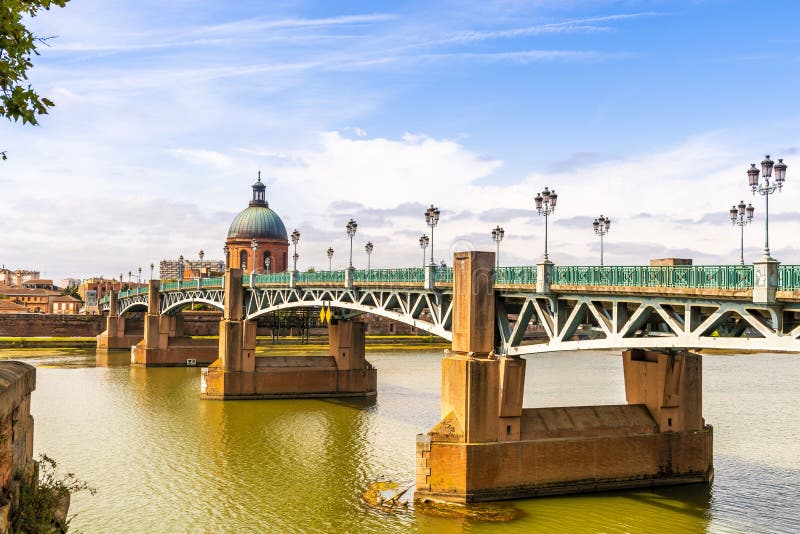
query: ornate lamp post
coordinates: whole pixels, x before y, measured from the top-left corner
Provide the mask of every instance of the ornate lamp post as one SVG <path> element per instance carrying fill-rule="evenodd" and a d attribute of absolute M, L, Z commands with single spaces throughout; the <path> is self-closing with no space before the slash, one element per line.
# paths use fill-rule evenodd
<path fill-rule="evenodd" d="M 754 214 L 754 208 L 751 204 L 746 206 L 744 202 L 740 201 L 738 205 L 734 205 L 730 210 L 731 223 L 736 226 L 739 226 L 741 230 L 740 243 L 740 264 L 744 266 L 743 251 L 743 234 L 744 226 L 752 222 Z"/>
<path fill-rule="evenodd" d="M 492 237 L 496 244 L 496 266 L 499 267 L 500 263 L 500 244 L 504 238 L 504 229 L 498 225 L 493 229 L 491 233 Z"/>
<path fill-rule="evenodd" d="M 294 248 L 293 259 L 293 271 L 297 273 L 297 261 L 299 257 L 297 253 L 297 244 L 300 238 L 300 233 L 296 228 L 291 235 L 291 240 Z"/>
<path fill-rule="evenodd" d="M 141 285 L 141 276 L 142 268 L 140 267 L 138 267 L 138 274 L 137 283 L 137 287 Z"/>
<path fill-rule="evenodd" d="M 225 265 L 226 269 L 229 268 L 229 248 L 227 244 L 223 246 L 223 250 L 225 261 Z"/>
<path fill-rule="evenodd" d="M 179 257 L 178 264 L 178 280 L 183 280 L 184 276 L 184 258 L 181 253 Z"/>
<path fill-rule="evenodd" d="M 329 272 L 332 271 L 332 258 L 334 254 L 334 249 L 331 247 L 329 247 L 326 252 L 329 260 Z"/>
<path fill-rule="evenodd" d="M 371 269 L 371 253 L 373 252 L 374 246 L 372 242 L 370 241 L 369 240 L 365 246 L 365 249 L 368 256 L 368 271 L 372 270 Z"/>
<path fill-rule="evenodd" d="M 346 226 L 347 235 L 350 240 L 350 250 L 349 269 L 353 268 L 352 258 L 353 246 L 353 239 L 356 234 L 357 229 L 357 225 L 356 220 L 350 219 Z"/>
<path fill-rule="evenodd" d="M 253 238 L 250 244 L 250 247 L 252 251 L 252 259 L 251 274 L 255 274 L 256 270 L 256 255 L 258 244 L 256 240 L 254 239 Z"/>
<path fill-rule="evenodd" d="M 777 165 L 772 161 L 767 154 L 761 164 L 761 173 L 764 179 L 764 184 L 759 184 L 759 171 L 753 163 L 747 172 L 749 184 L 753 194 L 758 193 L 765 197 L 765 243 L 763 251 L 763 258 L 770 259 L 770 255 L 768 235 L 769 229 L 768 224 L 769 196 L 775 192 L 781 190 L 785 180 L 785 175 L 787 167 L 779 157 Z M 774 182 L 770 185 L 773 169 L 775 172 Z"/>
<path fill-rule="evenodd" d="M 150 278 L 151 282 L 153 280 L 154 268 L 154 263 L 151 262 L 150 267 Z"/>
<path fill-rule="evenodd" d="M 600 263 L 602 267 L 604 264 L 604 242 L 603 237 L 608 233 L 610 226 L 610 218 L 604 217 L 602 214 L 599 218 L 595 219 L 592 224 L 595 234 L 600 237 L 601 245 L 601 259 Z"/>
<path fill-rule="evenodd" d="M 132 273 L 130 270 L 128 273 L 128 283 L 129 289 L 130 289 L 132 281 Z"/>
<path fill-rule="evenodd" d="M 199 277 L 202 278 L 203 274 L 203 268 L 204 252 L 202 248 L 199 252 L 200 266 L 199 273 Z"/>
<path fill-rule="evenodd" d="M 546 186 L 543 191 L 537 194 L 535 198 L 535 206 L 539 214 L 545 216 L 545 239 L 544 260 L 549 262 L 548 249 L 548 216 L 554 212 L 558 198 L 555 190 L 550 191 Z"/>
<path fill-rule="evenodd" d="M 434 229 L 438 224 L 440 216 L 440 210 L 432 204 L 425 212 L 425 218 L 427 226 L 431 228 L 430 235 L 430 243 L 431 249 L 430 264 L 435 266 L 434 257 L 433 239 Z"/>
<path fill-rule="evenodd" d="M 419 243 L 420 247 L 423 251 L 423 260 L 422 264 L 424 269 L 426 263 L 426 249 L 429 245 L 430 241 L 429 237 L 425 234 L 423 234 L 419 239 Z"/>

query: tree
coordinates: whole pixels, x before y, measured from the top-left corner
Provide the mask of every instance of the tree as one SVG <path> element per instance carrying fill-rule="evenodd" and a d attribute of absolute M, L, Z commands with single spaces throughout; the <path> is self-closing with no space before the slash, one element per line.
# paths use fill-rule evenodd
<path fill-rule="evenodd" d="M 24 24 L 24 17 L 35 17 L 40 10 L 49 10 L 52 6 L 63 7 L 70 0 L 0 0 L 0 115 L 11 121 L 37 125 L 37 116 L 47 114 L 49 108 L 55 106 L 52 101 L 39 95 L 26 81 L 28 69 L 32 68 L 31 55 L 39 55 L 36 45 L 45 44 L 50 37 L 35 36 Z M 3 160 L 7 159 L 6 151 L 0 151 Z"/>
<path fill-rule="evenodd" d="M 79 300 L 83 305 L 83 300 L 80 295 L 76 286 L 70 286 L 63 289 L 60 294 L 63 296 L 71 296 Z"/>

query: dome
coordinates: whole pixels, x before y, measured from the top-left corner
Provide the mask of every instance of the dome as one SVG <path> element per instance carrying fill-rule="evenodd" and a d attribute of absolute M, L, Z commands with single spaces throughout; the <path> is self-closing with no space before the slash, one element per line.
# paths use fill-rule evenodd
<path fill-rule="evenodd" d="M 248 207 L 235 217 L 229 228 L 228 239 L 275 239 L 288 242 L 288 236 L 283 221 L 274 211 L 270 209 L 265 197 L 266 184 L 262 183 L 259 170 L 258 181 L 252 185 L 253 195 Z"/>
<path fill-rule="evenodd" d="M 265 239 L 279 239 L 288 242 L 288 235 L 283 222 L 279 216 L 267 206 L 250 206 L 238 214 L 234 219 L 230 226 L 228 233 L 228 238 Z"/>

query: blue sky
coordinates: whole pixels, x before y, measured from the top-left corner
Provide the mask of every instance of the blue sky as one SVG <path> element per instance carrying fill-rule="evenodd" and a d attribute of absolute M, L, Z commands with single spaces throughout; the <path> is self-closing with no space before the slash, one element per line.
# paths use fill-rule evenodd
<path fill-rule="evenodd" d="M 800 249 L 793 238 L 800 229 L 792 162 L 799 150 L 797 2 L 671 1 L 247 2 L 171 1 L 72 0 L 66 8 L 44 13 L 33 22 L 39 34 L 57 36 L 37 60 L 30 80 L 58 105 L 37 129 L 0 123 L 0 138 L 11 159 L 0 165 L 2 264 L 41 269 L 54 277 L 120 273 L 165 257 L 192 256 L 202 247 L 209 257 L 219 256 L 228 223 L 249 198 L 249 187 L 260 167 L 269 184 L 268 199 L 289 228 L 301 229 L 300 267 L 325 266 L 324 250 L 331 244 L 346 258 L 344 223 L 352 216 L 361 222 L 357 243 L 375 241 L 374 264 L 399 267 L 421 261 L 416 238 L 425 230 L 421 211 L 432 202 L 443 208 L 437 257 L 461 248 L 491 248 L 490 231 L 496 223 L 505 226 L 504 263 L 532 264 L 541 256 L 543 227 L 532 209 L 532 198 L 545 184 L 560 191 L 560 206 L 552 221 L 551 256 L 557 264 L 597 263 L 600 246 L 591 230 L 591 220 L 604 212 L 614 221 L 606 246 L 608 263 L 645 263 L 650 257 L 689 256 L 699 263 L 734 262 L 738 256 L 738 235 L 727 220 L 727 208 L 741 198 L 756 205 L 756 222 L 746 229 L 746 257 L 755 259 L 763 241 L 763 198 L 753 199 L 746 187 L 746 165 L 768 153 L 789 163 L 787 186 L 772 202 L 771 243 L 776 256 L 786 263 L 800 263 Z"/>

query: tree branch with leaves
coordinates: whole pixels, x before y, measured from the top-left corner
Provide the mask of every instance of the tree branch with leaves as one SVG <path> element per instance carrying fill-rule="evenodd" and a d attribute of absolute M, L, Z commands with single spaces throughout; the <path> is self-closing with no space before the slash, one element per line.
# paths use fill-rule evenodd
<path fill-rule="evenodd" d="M 39 95 L 27 82 L 29 69 L 33 67 L 32 56 L 38 55 L 37 46 L 45 43 L 50 37 L 35 36 L 25 25 L 26 19 L 34 17 L 42 10 L 48 10 L 53 6 L 64 7 L 69 0 L 0 0 L 0 117 L 6 117 L 10 121 L 34 125 L 38 124 L 37 117 L 48 113 L 48 109 L 55 105 L 52 101 Z M 0 151 L 0 155 L 3 160 L 7 159 L 6 151 Z"/>

